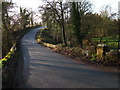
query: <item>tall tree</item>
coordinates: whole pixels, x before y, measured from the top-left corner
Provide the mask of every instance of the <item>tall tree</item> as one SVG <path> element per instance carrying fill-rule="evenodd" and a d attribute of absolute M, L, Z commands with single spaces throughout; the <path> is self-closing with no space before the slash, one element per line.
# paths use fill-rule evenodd
<path fill-rule="evenodd" d="M 11 20 L 9 14 L 9 10 L 13 4 L 12 2 L 2 2 L 2 56 L 4 56 L 9 50 L 12 45 L 13 41 L 12 43 L 13 39 L 13 38 L 11 30 L 12 30 L 11 27 L 11 22 L 10 24 Z"/>
<path fill-rule="evenodd" d="M 33 27 L 33 13 L 31 11 L 30 22 Z"/>
<path fill-rule="evenodd" d="M 85 0 L 81 0 L 80 2 L 72 2 L 72 5 L 71 12 L 72 10 L 71 15 L 71 19 L 74 31 L 76 32 L 74 33 L 76 36 L 78 44 L 80 44 L 81 48 L 83 47 L 82 42 L 84 35 L 83 37 L 82 29 L 82 25 L 83 25 L 85 24 L 81 22 L 83 22 L 83 16 L 91 11 L 91 7 L 92 5 L 89 1 Z"/>
<path fill-rule="evenodd" d="M 25 28 L 27 24 L 28 25 L 30 22 L 30 18 L 29 20 L 30 16 L 30 12 L 27 12 L 29 11 L 25 8 L 21 8 L 20 6 L 20 23 L 22 28 Z"/>
<path fill-rule="evenodd" d="M 67 45 L 66 37 L 65 30 L 65 25 L 64 20 L 65 22 L 64 18 L 65 19 L 64 13 L 65 9 L 63 3 L 64 2 L 47 2 L 46 8 L 44 8 L 45 11 L 43 15 L 43 20 L 49 23 L 46 24 L 48 25 L 49 24 L 51 27 L 52 25 L 51 26 L 49 22 L 50 20 L 52 24 L 53 22 L 56 23 L 54 22 L 58 23 L 59 26 L 62 33 L 61 37 L 62 35 L 62 40 L 65 45 Z M 46 18 L 47 16 L 49 18 Z M 46 17 L 44 17 L 45 15 Z"/>
<path fill-rule="evenodd" d="M 73 31 L 74 36 L 75 38 L 75 42 L 78 44 L 76 45 L 80 45 L 80 43 L 82 48 L 81 36 L 80 35 L 81 30 L 80 32 L 80 14 L 78 10 L 78 2 L 72 2 L 72 8 L 71 12 L 72 10 L 71 15 L 71 20 Z"/>
<path fill-rule="evenodd" d="M 61 1 L 60 3 L 61 11 L 60 9 L 61 13 L 61 24 L 62 34 L 63 42 L 65 45 L 66 47 L 67 45 L 66 37 L 65 33 L 65 29 L 64 18 L 64 14 L 63 3 Z"/>
<path fill-rule="evenodd" d="M 104 36 L 108 36 L 107 33 L 110 28 L 111 27 L 109 27 L 111 22 L 110 18 L 109 14 L 110 15 L 109 9 L 110 7 L 108 5 L 106 6 L 105 7 L 101 12 L 102 21 L 101 22 L 99 26 L 101 36 L 100 34 L 100 39 L 101 37 L 100 41 L 102 41 L 102 39 Z"/>

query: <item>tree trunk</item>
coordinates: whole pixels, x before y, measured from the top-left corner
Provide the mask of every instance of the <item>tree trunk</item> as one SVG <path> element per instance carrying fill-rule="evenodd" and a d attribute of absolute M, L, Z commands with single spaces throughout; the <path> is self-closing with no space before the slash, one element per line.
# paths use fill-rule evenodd
<path fill-rule="evenodd" d="M 102 42 L 102 40 L 103 36 L 100 37 L 100 42 Z"/>
<path fill-rule="evenodd" d="M 80 45 L 81 48 L 83 48 L 82 41 L 81 26 L 81 18 L 80 13 L 78 9 L 78 3 L 74 2 L 72 4 L 72 11 L 71 15 L 72 13 L 71 18 L 73 27 L 72 27 L 74 32 L 74 36 L 76 40 L 75 42 L 78 47 Z"/>
<path fill-rule="evenodd" d="M 62 34 L 63 42 L 65 45 L 66 47 L 67 45 L 65 33 L 64 20 L 64 16 L 63 12 L 64 14 L 62 6 L 62 2 L 60 2 L 61 12 L 62 19 L 61 20 L 61 24 Z"/>

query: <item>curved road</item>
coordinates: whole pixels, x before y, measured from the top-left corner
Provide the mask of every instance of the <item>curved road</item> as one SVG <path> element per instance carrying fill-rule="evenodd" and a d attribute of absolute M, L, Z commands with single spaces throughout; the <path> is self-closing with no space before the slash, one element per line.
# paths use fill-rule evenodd
<path fill-rule="evenodd" d="M 70 58 L 56 53 L 51 51 L 47 48 L 46 48 L 35 42 L 35 36 L 36 32 L 41 28 L 36 28 L 38 29 L 35 29 L 26 34 L 22 39 L 21 44 L 22 51 L 24 59 L 23 70 L 23 77 L 25 84 L 25 86 L 20 88 L 118 88 L 118 76 L 117 72 L 112 71 L 102 70 L 93 66 L 91 66 L 81 62 L 81 63 L 76 62 Z"/>

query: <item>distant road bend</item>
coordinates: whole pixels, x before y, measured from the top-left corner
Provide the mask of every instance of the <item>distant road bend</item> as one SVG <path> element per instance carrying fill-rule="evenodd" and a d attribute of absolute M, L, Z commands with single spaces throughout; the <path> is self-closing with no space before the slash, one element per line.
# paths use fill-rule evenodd
<path fill-rule="evenodd" d="M 118 76 L 117 72 L 112 71 L 102 70 L 93 66 L 85 64 L 86 63 L 80 62 L 81 63 L 76 62 L 70 58 L 63 55 L 61 55 L 51 51 L 47 48 L 36 43 L 35 40 L 35 36 L 38 30 L 45 27 L 39 27 L 41 28 L 34 29 L 26 34 L 22 39 L 21 42 L 21 48 L 23 55 L 24 60 L 23 69 L 23 75 L 24 85 L 21 85 L 21 88 L 118 88 Z"/>

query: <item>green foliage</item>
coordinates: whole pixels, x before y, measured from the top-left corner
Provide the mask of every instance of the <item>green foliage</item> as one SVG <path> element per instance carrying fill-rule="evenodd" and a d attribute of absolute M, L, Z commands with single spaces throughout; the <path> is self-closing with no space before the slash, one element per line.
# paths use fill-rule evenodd
<path fill-rule="evenodd" d="M 82 2 L 76 2 L 66 3 L 60 6 L 60 4 L 58 1 L 57 3 L 53 2 L 48 3 L 43 6 L 41 12 L 43 9 L 42 18 L 43 22 L 49 29 L 49 31 L 43 31 L 41 38 L 43 38 L 43 41 L 54 44 L 59 44 L 61 49 L 60 51 L 63 53 L 64 53 L 64 51 L 69 54 L 71 54 L 72 51 L 72 55 L 76 57 L 80 56 L 84 56 L 82 53 L 81 48 L 80 46 L 84 46 L 82 48 L 91 47 L 91 49 L 89 48 L 86 50 L 83 49 L 83 51 L 89 51 L 89 55 L 87 58 L 91 57 L 90 61 L 96 61 L 97 63 L 97 56 L 95 52 L 96 48 L 96 47 L 98 44 L 99 43 L 104 43 L 108 45 L 108 48 L 117 48 L 118 44 L 117 45 L 118 37 L 118 21 L 112 19 L 109 13 L 110 12 L 106 10 L 102 10 L 100 14 L 90 12 L 91 4 L 88 0 L 88 2 L 85 0 L 80 1 Z M 67 39 L 67 48 L 65 44 L 61 44 L 61 43 L 63 39 L 62 33 L 63 35 L 62 29 L 64 29 L 60 27 L 65 26 L 65 34 Z M 66 7 L 62 8 L 63 13 L 59 10 L 61 10 L 61 6 L 65 5 L 64 6 Z M 38 38 L 40 38 L 40 34 L 39 33 Z M 92 50 L 92 45 L 95 48 L 93 49 Z M 64 18 L 60 17 L 63 16 L 64 16 Z M 86 40 L 86 42 L 83 41 Z M 70 47 L 71 49 L 69 50 Z M 68 45 L 69 47 L 68 49 Z M 83 57 L 85 58 L 87 57 Z M 99 64 L 99 61 L 98 62 Z"/>
<path fill-rule="evenodd" d="M 73 2 L 72 5 L 71 16 L 71 20 L 72 26 L 73 34 L 75 41 L 75 43 L 80 45 L 80 42 L 82 38 L 80 32 L 81 34 L 80 25 L 80 11 L 79 13 L 77 5 L 78 3 L 77 2 Z"/>
<path fill-rule="evenodd" d="M 105 42 L 109 48 L 114 49 L 118 47 L 118 39 L 117 38 L 113 38 L 109 36 L 110 37 L 104 37 L 102 38 L 102 42 Z M 92 38 L 92 42 L 96 42 L 95 41 L 99 42 L 100 40 L 100 38 Z"/>
<path fill-rule="evenodd" d="M 61 43 L 61 47 L 65 47 L 67 46 L 63 43 Z"/>
<path fill-rule="evenodd" d="M 20 17 L 20 23 L 22 28 L 25 28 L 27 24 L 28 25 L 30 22 L 30 20 L 29 20 L 31 12 L 30 14 L 26 9 L 25 7 L 24 9 L 20 7 L 20 15 L 21 19 Z"/>
<path fill-rule="evenodd" d="M 118 47 L 118 42 L 107 42 L 106 44 L 112 49 L 117 49 Z"/>
<path fill-rule="evenodd" d="M 8 54 L 8 55 L 5 56 L 5 58 L 10 58 L 12 56 Z"/>
<path fill-rule="evenodd" d="M 36 35 L 36 39 L 39 39 L 43 42 L 54 44 L 58 44 L 60 42 L 58 40 L 54 39 L 50 33 L 51 33 L 51 31 L 47 29 L 45 30 L 41 31 L 43 32 L 39 31 L 38 31 Z"/>
<path fill-rule="evenodd" d="M 12 34 L 12 29 L 14 28 L 11 28 L 12 24 L 10 23 L 11 21 L 10 17 L 11 18 L 9 15 L 9 8 L 10 10 L 13 4 L 10 2 L 3 2 L 2 5 L 2 57 L 4 57 L 9 51 L 9 50 L 11 47 L 14 41 L 14 38 Z"/>
<path fill-rule="evenodd" d="M 8 53 L 1 61 L 0 59 L 0 68 L 4 67 L 4 66 L 9 59 L 10 61 L 11 56 L 12 57 L 14 53 L 14 49 L 13 49 L 9 52 Z"/>
<path fill-rule="evenodd" d="M 118 41 L 118 39 L 117 38 L 113 38 L 109 36 L 110 37 L 104 37 L 103 36 L 102 41 Z M 92 38 L 92 41 L 100 41 L 100 38 Z"/>
<path fill-rule="evenodd" d="M 97 54 L 95 53 L 93 53 L 91 57 L 93 57 L 89 60 L 93 61 L 96 61 L 97 59 Z"/>
<path fill-rule="evenodd" d="M 101 16 L 97 14 L 89 13 L 87 13 L 87 14 L 83 16 L 82 21 L 82 32 L 86 34 L 87 35 L 88 34 L 89 35 L 93 35 L 95 38 L 96 33 L 96 29 L 97 29 L 101 21 Z M 87 37 L 87 39 L 88 39 L 88 38 Z"/>

